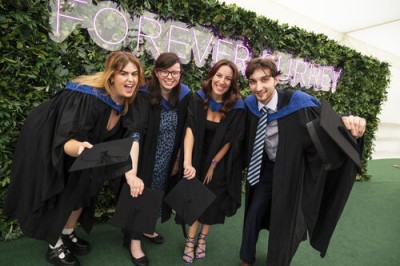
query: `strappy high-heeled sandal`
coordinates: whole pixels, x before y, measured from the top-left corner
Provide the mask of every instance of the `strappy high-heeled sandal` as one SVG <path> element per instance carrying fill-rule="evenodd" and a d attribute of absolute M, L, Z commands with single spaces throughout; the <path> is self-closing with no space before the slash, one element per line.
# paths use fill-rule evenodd
<path fill-rule="evenodd" d="M 188 237 L 186 240 L 185 247 L 185 249 L 183 255 L 182 259 L 183 259 L 185 263 L 190 264 L 192 264 L 194 259 L 195 240 L 196 239 Z M 190 250 L 186 252 L 185 252 L 188 248 Z"/>
<path fill-rule="evenodd" d="M 206 257 L 206 241 L 207 235 L 200 233 L 199 234 L 197 240 L 197 244 L 195 254 L 196 259 L 200 259 L 199 260 L 207 258 Z M 198 246 L 201 245 L 202 247 Z"/>

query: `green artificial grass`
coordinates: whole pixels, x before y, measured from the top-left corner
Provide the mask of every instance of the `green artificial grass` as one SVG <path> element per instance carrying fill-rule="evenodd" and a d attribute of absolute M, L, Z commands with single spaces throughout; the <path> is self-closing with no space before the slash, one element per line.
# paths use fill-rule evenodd
<path fill-rule="evenodd" d="M 326 257 L 321 259 L 318 252 L 311 248 L 307 240 L 301 244 L 291 264 L 295 266 L 311 266 L 315 265 L 328 266 L 393 266 L 400 265 L 400 201 L 400 169 L 393 166 L 400 165 L 400 159 L 386 159 L 369 161 L 368 170 L 371 176 L 371 180 L 366 182 L 356 182 L 341 218 L 333 236 Z M 213 226 L 207 239 L 207 259 L 200 261 L 196 259 L 192 265 L 229 266 L 239 265 L 239 252 L 244 208 L 240 208 L 235 216 L 227 219 L 225 224 Z M 91 234 L 87 234 L 78 228 L 77 232 L 81 237 L 90 241 L 92 245 L 92 251 L 88 256 L 80 257 L 81 265 L 132 265 L 128 251 L 122 247 L 122 235 L 119 229 L 107 223 L 95 224 Z M 151 266 L 163 266 L 186 265 L 181 258 L 184 244 L 181 227 L 171 220 L 165 223 L 157 225 L 157 231 L 167 239 L 163 245 L 156 245 L 145 239 L 143 241 L 143 248 L 149 258 Z M 27 265 L 46 265 L 45 254 L 47 247 L 45 242 L 24 237 L 10 242 L 0 241 L 0 265 L 14 266 Z M 260 235 L 257 248 L 257 261 L 255 266 L 266 264 L 268 231 L 263 230 Z"/>

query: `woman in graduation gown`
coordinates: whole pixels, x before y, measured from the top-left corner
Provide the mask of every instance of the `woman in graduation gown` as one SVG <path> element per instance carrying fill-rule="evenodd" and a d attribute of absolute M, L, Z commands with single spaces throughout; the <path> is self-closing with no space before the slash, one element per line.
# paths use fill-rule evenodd
<path fill-rule="evenodd" d="M 94 144 L 123 137 L 124 131 L 138 132 L 139 128 L 135 129 L 134 123 L 130 123 L 126 129 L 122 117 L 127 113 L 129 105 L 133 101 L 142 82 L 144 73 L 139 61 L 132 53 L 118 51 L 108 55 L 102 72 L 87 76 L 80 76 L 71 82 L 50 100 L 40 105 L 30 113 L 21 131 L 14 155 L 11 183 L 8 190 L 4 208 L 6 215 L 17 218 L 23 232 L 27 236 L 48 242 L 49 246 L 46 256 L 49 263 L 57 265 L 79 265 L 79 261 L 75 256 L 90 253 L 90 243 L 77 237 L 74 231 L 74 227 L 78 219 L 85 230 L 90 230 L 93 222 L 94 203 L 99 186 L 92 171 L 88 170 L 84 171 L 68 172 L 75 159 L 84 149 L 89 148 Z M 127 182 L 137 189 L 136 194 L 143 190 L 143 182 L 136 176 L 137 160 L 132 160 L 132 170 L 126 173 Z M 138 154 L 139 142 L 134 141 L 131 150 L 131 157 Z"/>
<path fill-rule="evenodd" d="M 212 224 L 223 224 L 226 216 L 231 216 L 235 214 L 241 203 L 241 178 L 240 146 L 244 133 L 244 104 L 240 97 L 240 92 L 238 86 L 238 71 L 236 65 L 228 60 L 220 60 L 208 71 L 208 79 L 203 82 L 202 88 L 195 93 L 189 106 L 186 132 L 184 140 L 184 177 L 189 179 L 197 177 L 216 195 L 216 199 L 206 210 L 193 225 L 189 227 L 183 258 L 185 262 L 192 263 L 194 258 L 201 259 L 206 258 L 206 238 Z M 197 240 L 197 245 L 195 249 L 195 237 L 200 224 L 202 225 Z"/>
<path fill-rule="evenodd" d="M 146 187 L 159 191 L 168 192 L 177 182 L 178 164 L 179 152 L 183 137 L 183 132 L 186 119 L 188 104 L 192 96 L 190 89 L 185 85 L 181 83 L 182 68 L 180 58 L 174 53 L 162 53 L 155 62 L 150 79 L 144 87 L 139 89 L 138 97 L 138 101 L 143 102 L 147 102 L 147 107 L 140 110 L 142 120 L 147 122 L 145 132 L 142 137 L 140 148 L 140 153 L 138 174 L 142 179 Z M 165 241 L 161 235 L 155 232 L 151 235 L 138 232 L 126 232 L 125 236 L 124 245 L 130 249 L 132 261 L 135 265 L 147 265 L 148 261 L 141 247 L 141 240 L 144 237 L 156 244 L 161 244 Z M 164 203 L 161 209 L 161 219 L 163 223 L 171 217 L 171 209 Z"/>

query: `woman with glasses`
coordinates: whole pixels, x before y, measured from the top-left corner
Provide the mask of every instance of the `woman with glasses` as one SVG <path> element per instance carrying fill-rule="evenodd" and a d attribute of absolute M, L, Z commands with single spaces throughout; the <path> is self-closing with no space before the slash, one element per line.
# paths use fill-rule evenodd
<path fill-rule="evenodd" d="M 245 122 L 244 104 L 240 97 L 240 92 L 238 86 L 238 71 L 236 65 L 228 60 L 220 60 L 208 71 L 208 77 L 203 83 L 201 89 L 195 93 L 188 109 L 187 127 L 184 139 L 184 151 L 183 174 L 187 179 L 198 178 L 216 195 L 216 199 L 202 214 L 194 224 L 189 227 L 183 256 L 183 260 L 187 263 L 192 263 L 194 259 L 206 259 L 206 239 L 212 225 L 224 223 L 225 217 L 234 215 L 241 204 L 241 172 L 242 166 L 240 152 L 240 144 L 243 138 Z M 196 244 L 195 239 L 199 226 L 200 228 Z"/>
<path fill-rule="evenodd" d="M 142 121 L 147 121 L 146 129 L 141 142 L 138 174 L 143 180 L 146 187 L 156 190 L 167 192 L 179 181 L 177 176 L 178 170 L 179 149 L 181 145 L 184 125 L 186 120 L 187 108 L 192 95 L 190 89 L 185 85 L 181 83 L 182 67 L 179 57 L 173 53 L 162 53 L 158 58 L 153 68 L 151 76 L 146 85 L 139 90 L 138 98 L 139 102 L 144 100 L 148 102 L 148 110 L 141 110 Z M 141 239 L 146 238 L 156 244 L 161 244 L 165 241 L 161 235 L 155 232 L 151 235 L 145 234 L 138 232 L 126 232 L 125 235 L 124 245 L 130 249 L 133 264 L 142 266 L 148 264 L 148 260 L 141 247 Z M 171 217 L 171 210 L 168 206 L 163 205 L 160 214 L 162 223 Z"/>

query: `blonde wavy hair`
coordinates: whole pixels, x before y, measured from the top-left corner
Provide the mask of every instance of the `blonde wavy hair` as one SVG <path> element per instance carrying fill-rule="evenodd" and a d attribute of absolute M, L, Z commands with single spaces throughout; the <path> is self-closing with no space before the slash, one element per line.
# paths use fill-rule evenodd
<path fill-rule="evenodd" d="M 129 63 L 133 63 L 137 68 L 139 72 L 138 79 L 138 83 L 131 97 L 125 98 L 124 103 L 124 109 L 121 114 L 123 115 L 127 113 L 129 104 L 134 100 L 137 94 L 138 88 L 143 85 L 144 81 L 144 71 L 139 60 L 130 52 L 122 51 L 115 51 L 108 55 L 104 64 L 104 70 L 96 73 L 92 75 L 83 75 L 76 78 L 73 81 L 81 84 L 90 86 L 96 88 L 103 89 L 104 87 L 107 96 L 112 94 L 112 84 L 111 82 L 114 74 L 119 72 Z"/>

